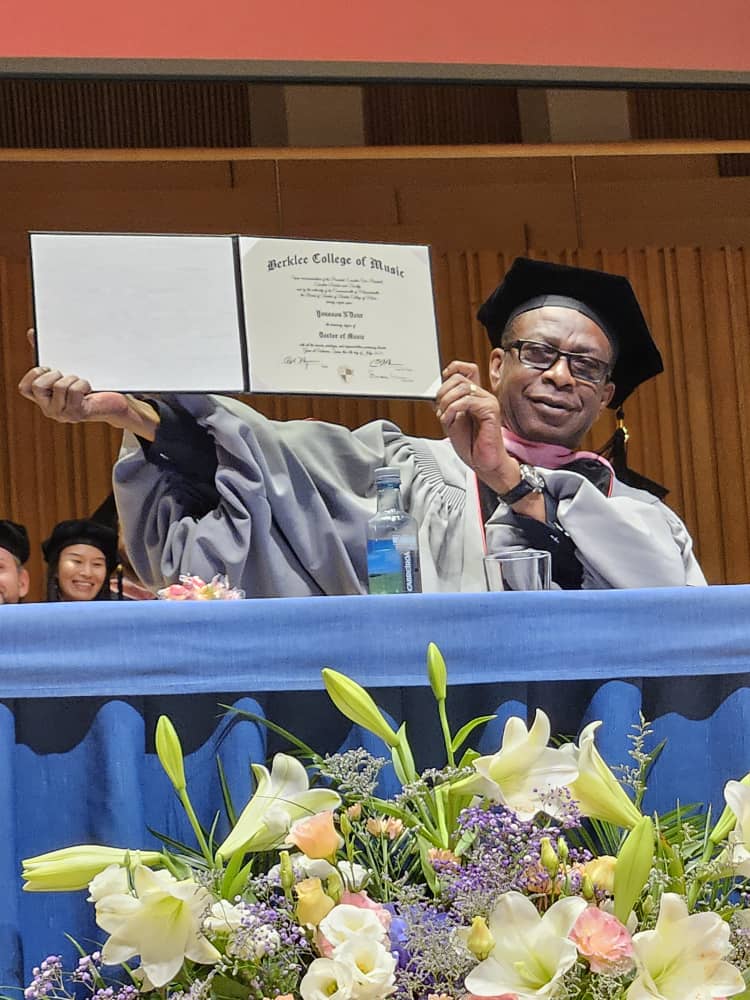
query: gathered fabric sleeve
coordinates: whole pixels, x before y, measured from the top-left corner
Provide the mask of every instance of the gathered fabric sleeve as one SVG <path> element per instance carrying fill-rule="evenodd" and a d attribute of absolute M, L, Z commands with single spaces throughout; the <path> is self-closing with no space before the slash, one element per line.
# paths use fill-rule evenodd
<path fill-rule="evenodd" d="M 372 484 L 374 468 L 383 463 L 383 429 L 375 423 L 355 433 L 334 425 L 304 421 L 274 422 L 232 399 L 203 396 L 167 397 L 166 405 L 177 417 L 169 417 L 145 452 L 137 440 L 127 434 L 114 473 L 115 491 L 128 553 L 139 577 L 152 587 L 175 581 L 180 574 L 195 574 L 209 580 L 216 573 L 227 574 L 231 585 L 242 587 L 248 596 L 293 596 L 362 593 L 366 579 L 365 524 L 374 511 Z"/>
<path fill-rule="evenodd" d="M 551 523 L 570 538 L 583 569 L 582 589 L 616 589 L 675 586 L 703 586 L 706 582 L 693 552 L 692 540 L 684 524 L 676 514 L 652 495 L 616 482 L 612 496 L 606 497 L 581 475 L 571 471 L 542 469 L 548 498 L 548 517 Z M 501 502 L 487 524 L 488 547 L 496 548 L 528 544 L 524 534 L 523 520 Z"/>
<path fill-rule="evenodd" d="M 318 421 L 272 421 L 233 399 L 205 396 L 177 396 L 158 403 L 163 418 L 155 442 L 145 444 L 127 434 L 114 473 L 115 492 L 128 553 L 136 572 L 147 585 L 155 588 L 176 580 L 180 574 L 195 574 L 207 579 L 220 572 L 250 597 L 366 593 L 366 524 L 375 512 L 374 470 L 381 465 L 394 465 L 401 470 L 404 504 L 419 521 L 425 590 L 461 590 L 465 560 L 464 513 L 464 468 L 440 443 L 408 438 L 387 421 L 376 421 L 354 431 Z M 448 462 L 450 483 L 445 481 L 442 458 Z M 431 457 L 431 444 L 437 445 L 441 460 Z"/>

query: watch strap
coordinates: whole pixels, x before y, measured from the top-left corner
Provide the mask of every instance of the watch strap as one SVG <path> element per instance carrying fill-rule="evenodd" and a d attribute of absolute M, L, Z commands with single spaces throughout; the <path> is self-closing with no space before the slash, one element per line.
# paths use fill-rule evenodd
<path fill-rule="evenodd" d="M 538 472 L 532 466 L 522 463 L 520 465 L 521 480 L 516 486 L 503 494 L 498 494 L 498 499 L 510 506 L 514 504 L 528 495 L 533 492 L 541 493 L 543 489 L 543 482 Z"/>

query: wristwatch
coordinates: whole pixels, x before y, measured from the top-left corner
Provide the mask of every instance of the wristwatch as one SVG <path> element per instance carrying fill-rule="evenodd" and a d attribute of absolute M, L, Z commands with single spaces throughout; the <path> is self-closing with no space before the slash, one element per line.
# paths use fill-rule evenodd
<path fill-rule="evenodd" d="M 531 493 L 542 493 L 545 486 L 545 482 L 539 471 L 534 467 L 528 464 L 520 463 L 520 471 L 521 479 L 518 485 L 503 494 L 498 494 L 498 499 L 510 506 Z"/>

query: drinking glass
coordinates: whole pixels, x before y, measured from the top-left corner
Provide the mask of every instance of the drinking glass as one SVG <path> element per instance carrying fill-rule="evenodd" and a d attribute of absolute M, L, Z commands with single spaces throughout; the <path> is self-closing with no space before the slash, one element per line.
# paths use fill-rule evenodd
<path fill-rule="evenodd" d="M 483 558 L 488 591 L 522 591 L 549 590 L 551 586 L 551 554 L 546 551 L 530 549 L 517 549 L 490 553 Z"/>

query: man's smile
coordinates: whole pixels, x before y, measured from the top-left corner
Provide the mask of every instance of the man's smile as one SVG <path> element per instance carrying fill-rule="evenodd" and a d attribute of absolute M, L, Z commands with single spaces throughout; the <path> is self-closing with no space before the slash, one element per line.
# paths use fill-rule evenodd
<path fill-rule="evenodd" d="M 578 412 L 579 408 L 567 401 L 559 398 L 555 398 L 538 396 L 528 396 L 529 400 L 535 405 L 539 405 L 553 409 L 572 413 Z"/>

